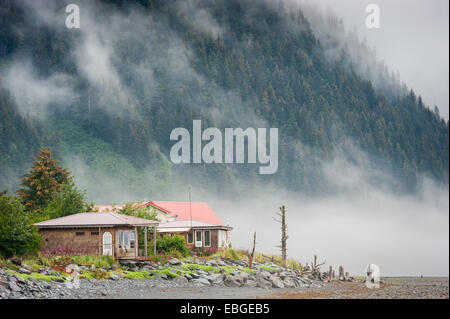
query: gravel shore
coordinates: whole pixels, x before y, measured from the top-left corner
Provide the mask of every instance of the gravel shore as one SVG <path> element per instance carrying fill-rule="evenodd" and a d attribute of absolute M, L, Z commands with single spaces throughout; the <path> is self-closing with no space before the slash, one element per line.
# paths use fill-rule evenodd
<path fill-rule="evenodd" d="M 192 283 L 153 279 L 134 280 L 124 279 L 115 281 L 109 280 L 81 280 L 79 288 L 69 288 L 63 283 L 52 282 L 43 284 L 42 289 L 37 289 L 28 295 L 24 295 L 19 292 L 15 292 L 7 298 L 33 298 L 40 299 L 44 298 L 61 299 L 106 299 L 183 299 L 187 297 L 194 299 L 210 298 L 215 299 L 245 299 L 249 298 L 302 299 L 314 298 L 325 299 L 419 299 L 427 298 L 449 299 L 449 278 L 384 278 L 379 289 L 368 289 L 362 282 L 313 283 L 310 287 L 273 289 L 269 289 L 246 287 L 200 286 Z"/>

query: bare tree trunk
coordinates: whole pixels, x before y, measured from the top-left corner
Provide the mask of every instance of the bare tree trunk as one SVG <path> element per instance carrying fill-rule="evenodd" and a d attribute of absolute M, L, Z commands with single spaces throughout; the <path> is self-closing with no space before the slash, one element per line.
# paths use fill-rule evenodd
<path fill-rule="evenodd" d="M 339 269 L 339 279 L 340 281 L 344 281 L 344 271 L 343 266 L 340 266 Z"/>
<path fill-rule="evenodd" d="M 255 250 L 256 242 L 256 232 L 254 232 L 253 245 L 252 253 L 251 254 L 249 258 L 249 267 L 251 270 L 252 266 L 252 263 L 254 259 Z"/>
<path fill-rule="evenodd" d="M 284 205 L 280 207 L 281 214 L 280 212 L 279 215 L 281 218 L 281 234 L 282 232 L 281 241 L 281 245 L 282 263 L 285 268 L 287 264 L 287 248 L 286 244 L 288 237 L 287 233 L 286 214 L 286 206 Z"/>

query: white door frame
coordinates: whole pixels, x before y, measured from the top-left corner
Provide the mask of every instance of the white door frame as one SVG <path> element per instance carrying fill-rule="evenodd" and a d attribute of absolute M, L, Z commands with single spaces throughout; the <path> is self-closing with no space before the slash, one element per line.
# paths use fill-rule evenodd
<path fill-rule="evenodd" d="M 108 255 L 112 256 L 113 255 L 113 251 L 112 234 L 109 232 L 104 232 L 102 236 L 102 254 L 104 255 Z"/>

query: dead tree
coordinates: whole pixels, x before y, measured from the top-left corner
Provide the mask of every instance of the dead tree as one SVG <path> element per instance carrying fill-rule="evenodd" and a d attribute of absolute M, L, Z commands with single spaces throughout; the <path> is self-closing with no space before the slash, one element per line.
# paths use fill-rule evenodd
<path fill-rule="evenodd" d="M 317 261 L 317 255 L 314 255 L 314 259 L 312 263 L 311 262 L 312 268 L 312 277 L 313 277 L 319 280 L 322 280 L 322 275 L 319 268 L 327 262 L 325 261 L 321 262 L 323 263 L 318 264 Z"/>
<path fill-rule="evenodd" d="M 256 241 L 256 232 L 254 232 L 253 245 L 252 253 L 251 254 L 252 258 L 254 258 L 255 251 Z"/>
<path fill-rule="evenodd" d="M 287 206 L 283 205 L 280 207 L 280 211 L 277 215 L 281 217 L 281 220 L 274 219 L 278 222 L 281 223 L 281 246 L 277 246 L 281 248 L 282 259 L 282 263 L 285 268 L 287 264 L 287 248 L 286 244 L 288 237 L 287 233 L 286 214 L 286 207 Z"/>
<path fill-rule="evenodd" d="M 254 232 L 253 245 L 252 251 L 250 256 L 249 257 L 249 267 L 251 270 L 253 262 L 255 253 L 256 239 L 256 232 Z"/>
<path fill-rule="evenodd" d="M 340 281 L 344 281 L 344 276 L 345 278 L 344 274 L 344 271 L 343 266 L 340 266 L 339 269 L 339 279 Z"/>

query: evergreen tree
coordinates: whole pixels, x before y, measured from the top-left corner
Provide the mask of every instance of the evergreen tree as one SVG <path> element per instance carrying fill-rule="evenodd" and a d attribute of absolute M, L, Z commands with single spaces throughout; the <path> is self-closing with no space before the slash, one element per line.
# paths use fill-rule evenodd
<path fill-rule="evenodd" d="M 41 149 L 39 155 L 33 163 L 29 173 L 23 175 L 23 179 L 21 184 L 22 188 L 17 191 L 27 211 L 38 212 L 50 202 L 56 194 L 63 190 L 64 184 L 69 183 L 72 179 L 68 170 L 58 166 L 58 161 L 51 156 L 51 150 L 47 149 Z"/>

